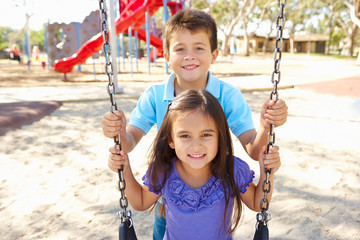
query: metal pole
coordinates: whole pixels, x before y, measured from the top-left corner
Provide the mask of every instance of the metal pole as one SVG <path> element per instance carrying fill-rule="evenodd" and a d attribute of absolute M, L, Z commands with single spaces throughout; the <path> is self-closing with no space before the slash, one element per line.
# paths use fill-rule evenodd
<path fill-rule="evenodd" d="M 123 71 L 125 71 L 125 63 L 126 53 L 125 49 L 124 34 L 122 33 L 120 34 L 121 40 L 121 47 L 123 62 Z"/>
<path fill-rule="evenodd" d="M 115 18 L 115 0 L 110 0 L 110 48 L 112 49 L 116 49 L 116 37 Z M 120 88 L 119 89 L 117 78 L 117 70 L 116 55 L 116 51 L 111 51 L 111 57 L 113 64 L 113 72 L 114 84 L 116 88 L 116 93 L 122 93 L 124 89 Z"/>
<path fill-rule="evenodd" d="M 163 15 L 164 22 L 164 26 L 167 21 L 169 17 L 167 6 L 167 0 L 163 0 L 164 16 Z M 169 67 L 166 61 L 164 61 L 165 63 L 165 73 L 168 74 L 169 72 Z"/>
<path fill-rule="evenodd" d="M 120 57 L 120 45 L 119 40 L 120 42 L 119 35 L 117 35 L 116 38 L 116 49 L 118 65 L 118 73 L 122 72 L 121 71 L 120 64 L 121 66 Z M 117 18 L 117 17 L 118 12 L 120 17 L 120 6 L 118 1 L 116 1 L 115 12 L 115 18 Z"/>
<path fill-rule="evenodd" d="M 31 32 L 29 26 L 29 22 L 30 16 L 27 12 L 26 14 L 26 22 L 25 39 L 25 48 L 26 54 L 28 58 L 28 64 L 27 62 L 28 67 L 28 71 L 31 71 L 31 49 L 30 36 Z"/>
<path fill-rule="evenodd" d="M 80 44 L 80 31 L 79 27 L 80 23 L 78 22 L 76 22 L 76 27 L 77 43 L 77 50 L 79 50 L 81 45 Z M 78 68 L 79 73 L 81 70 L 81 66 L 79 63 Z"/>
<path fill-rule="evenodd" d="M 149 20 L 149 7 L 148 7 L 145 15 L 146 19 L 146 44 L 147 50 L 148 66 L 148 74 L 151 74 L 150 69 L 151 60 L 150 59 L 150 37 Z"/>
<path fill-rule="evenodd" d="M 135 49 L 136 65 L 136 70 L 138 73 L 138 65 L 139 53 L 138 38 L 138 33 L 139 32 L 135 31 Z"/>
<path fill-rule="evenodd" d="M 132 24 L 129 28 L 128 32 L 129 42 L 129 51 L 130 57 L 129 55 L 130 59 L 131 75 L 132 78 L 133 76 L 133 70 L 132 57 L 133 53 L 132 50 L 133 52 L 132 41 Z"/>
<path fill-rule="evenodd" d="M 157 48 L 155 47 L 153 47 L 154 57 L 154 66 L 157 67 Z M 153 35 L 156 36 L 156 24 L 155 17 L 153 17 Z"/>

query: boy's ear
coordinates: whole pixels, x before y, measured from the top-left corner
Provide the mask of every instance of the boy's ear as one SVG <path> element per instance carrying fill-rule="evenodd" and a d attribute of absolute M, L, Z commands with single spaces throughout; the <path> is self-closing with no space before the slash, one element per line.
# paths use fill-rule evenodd
<path fill-rule="evenodd" d="M 166 61 L 169 67 L 170 67 L 169 59 L 169 55 L 168 54 L 164 52 L 163 54 Z"/>
<path fill-rule="evenodd" d="M 211 64 L 215 63 L 216 59 L 218 55 L 219 51 L 220 50 L 216 49 L 212 52 L 211 56 L 212 54 L 212 57 Z"/>

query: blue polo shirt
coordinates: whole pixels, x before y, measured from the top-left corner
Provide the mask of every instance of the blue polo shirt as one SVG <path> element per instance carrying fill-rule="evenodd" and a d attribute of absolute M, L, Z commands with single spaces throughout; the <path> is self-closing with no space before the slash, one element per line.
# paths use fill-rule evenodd
<path fill-rule="evenodd" d="M 129 124 L 139 128 L 140 128 L 146 135 L 153 125 L 156 124 L 158 130 L 159 130 L 166 112 L 168 105 L 174 98 L 174 81 L 176 77 L 175 73 L 172 73 L 167 80 L 157 84 L 155 84 L 146 89 L 139 99 L 136 107 L 132 112 Z M 238 137 L 243 133 L 251 129 L 254 129 L 254 127 L 251 115 L 251 110 L 239 89 L 223 81 L 212 75 L 209 70 L 207 87 L 205 89 L 218 99 L 223 109 L 228 122 L 228 124 L 233 134 Z"/>

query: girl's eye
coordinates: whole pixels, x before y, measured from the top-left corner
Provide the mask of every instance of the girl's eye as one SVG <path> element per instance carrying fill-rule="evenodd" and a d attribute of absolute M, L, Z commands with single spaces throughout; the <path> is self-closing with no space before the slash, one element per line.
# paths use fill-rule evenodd
<path fill-rule="evenodd" d="M 185 51 L 184 50 L 184 48 L 178 48 L 174 50 L 177 52 Z"/>
<path fill-rule="evenodd" d="M 206 133 L 201 136 L 205 137 L 209 137 L 213 136 L 209 133 Z"/>
<path fill-rule="evenodd" d="M 184 135 L 180 135 L 180 138 L 189 138 L 190 136 L 186 134 L 182 134 Z"/>

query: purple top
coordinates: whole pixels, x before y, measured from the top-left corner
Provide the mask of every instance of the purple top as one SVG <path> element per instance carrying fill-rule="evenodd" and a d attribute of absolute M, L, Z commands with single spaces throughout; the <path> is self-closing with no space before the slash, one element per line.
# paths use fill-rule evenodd
<path fill-rule="evenodd" d="M 231 199 L 227 212 L 225 227 L 221 227 L 223 219 L 225 201 L 223 188 L 219 179 L 213 176 L 209 178 L 208 182 L 198 189 L 191 188 L 180 178 L 175 165 L 175 161 L 173 161 L 173 167 L 169 176 L 164 186 L 160 192 L 163 198 L 165 204 L 166 220 L 166 231 L 164 239 L 190 239 L 194 240 L 213 239 L 232 239 L 231 235 L 226 234 L 226 230 L 230 226 L 233 207 L 233 199 Z M 234 171 L 235 181 L 239 188 L 241 193 L 245 193 L 248 187 L 253 180 L 254 176 L 254 171 L 250 170 L 248 164 L 239 158 L 235 157 L 234 166 Z M 147 172 L 143 178 L 144 184 L 149 187 L 149 190 L 157 194 L 149 185 L 149 180 Z"/>

